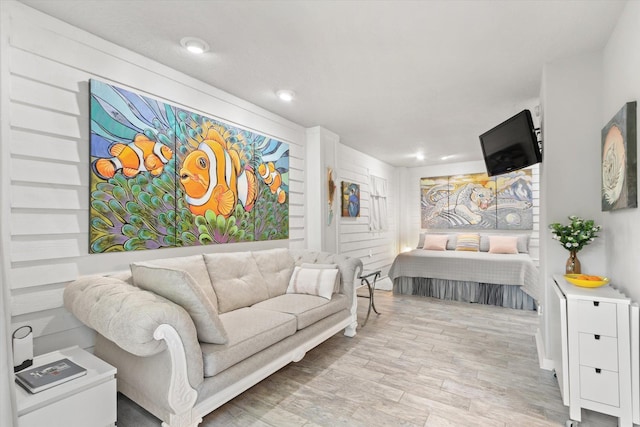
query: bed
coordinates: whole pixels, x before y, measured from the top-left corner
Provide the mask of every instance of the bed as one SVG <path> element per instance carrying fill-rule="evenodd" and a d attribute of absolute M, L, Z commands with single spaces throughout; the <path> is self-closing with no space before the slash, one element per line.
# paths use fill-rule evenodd
<path fill-rule="evenodd" d="M 483 251 L 435 250 L 415 249 L 398 255 L 390 268 L 388 276 L 393 282 L 393 293 L 428 296 L 438 298 L 496 305 L 517 309 L 536 310 L 536 301 L 540 296 L 538 271 L 528 253 L 514 253 L 506 254 Z"/>

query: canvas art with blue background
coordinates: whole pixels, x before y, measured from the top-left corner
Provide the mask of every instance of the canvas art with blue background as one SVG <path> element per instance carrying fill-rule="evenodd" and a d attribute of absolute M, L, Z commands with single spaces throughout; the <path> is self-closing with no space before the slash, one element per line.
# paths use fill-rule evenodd
<path fill-rule="evenodd" d="M 288 144 L 185 109 L 181 108 L 96 80 L 91 80 L 91 140 L 90 253 L 98 253 L 277 239 L 288 239 L 289 148 Z"/>

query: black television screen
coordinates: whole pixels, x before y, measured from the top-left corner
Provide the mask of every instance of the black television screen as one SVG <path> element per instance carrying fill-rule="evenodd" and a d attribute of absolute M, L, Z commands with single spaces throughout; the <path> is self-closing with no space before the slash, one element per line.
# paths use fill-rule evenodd
<path fill-rule="evenodd" d="M 481 135 L 480 140 L 488 175 L 493 176 L 524 168 L 542 161 L 541 154 L 536 135 L 530 111 L 524 110 Z"/>

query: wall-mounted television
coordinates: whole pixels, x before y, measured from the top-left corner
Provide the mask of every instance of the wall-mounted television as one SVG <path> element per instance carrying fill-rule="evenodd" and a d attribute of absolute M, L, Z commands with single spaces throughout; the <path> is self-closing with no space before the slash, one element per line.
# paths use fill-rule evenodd
<path fill-rule="evenodd" d="M 531 115 L 530 110 L 524 110 L 479 136 L 488 175 L 493 176 L 524 168 L 543 161 Z"/>

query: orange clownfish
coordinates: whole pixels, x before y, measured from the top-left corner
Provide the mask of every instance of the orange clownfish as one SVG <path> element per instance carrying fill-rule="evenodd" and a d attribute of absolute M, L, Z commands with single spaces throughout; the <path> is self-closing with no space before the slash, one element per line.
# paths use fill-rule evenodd
<path fill-rule="evenodd" d="M 123 175 L 129 178 L 136 176 L 139 172 L 148 171 L 153 175 L 159 175 L 163 170 L 165 164 L 172 158 L 173 154 L 172 150 L 168 147 L 158 142 L 150 140 L 143 134 L 138 134 L 131 143 L 127 144 L 121 143 L 115 143 L 108 149 L 113 158 L 103 158 L 96 160 L 93 164 L 93 170 L 101 179 L 108 179 L 113 177 L 118 170 L 122 170 Z"/>
<path fill-rule="evenodd" d="M 282 204 L 286 199 L 286 195 L 285 191 L 281 189 L 282 179 L 281 174 L 276 170 L 273 161 L 266 164 L 264 163 L 258 166 L 258 172 L 265 183 L 273 194 L 277 194 L 277 201 Z"/>
<path fill-rule="evenodd" d="M 207 210 L 211 210 L 217 215 L 221 215 L 228 219 L 239 200 L 242 204 L 246 212 L 252 209 L 257 196 L 257 181 L 252 169 L 241 169 L 239 156 L 237 150 L 227 149 L 223 139 L 216 137 L 210 132 L 207 139 L 200 143 L 197 149 L 188 154 L 183 163 L 179 173 L 181 184 L 186 194 L 185 199 L 191 212 L 196 215 L 204 215 Z"/>

